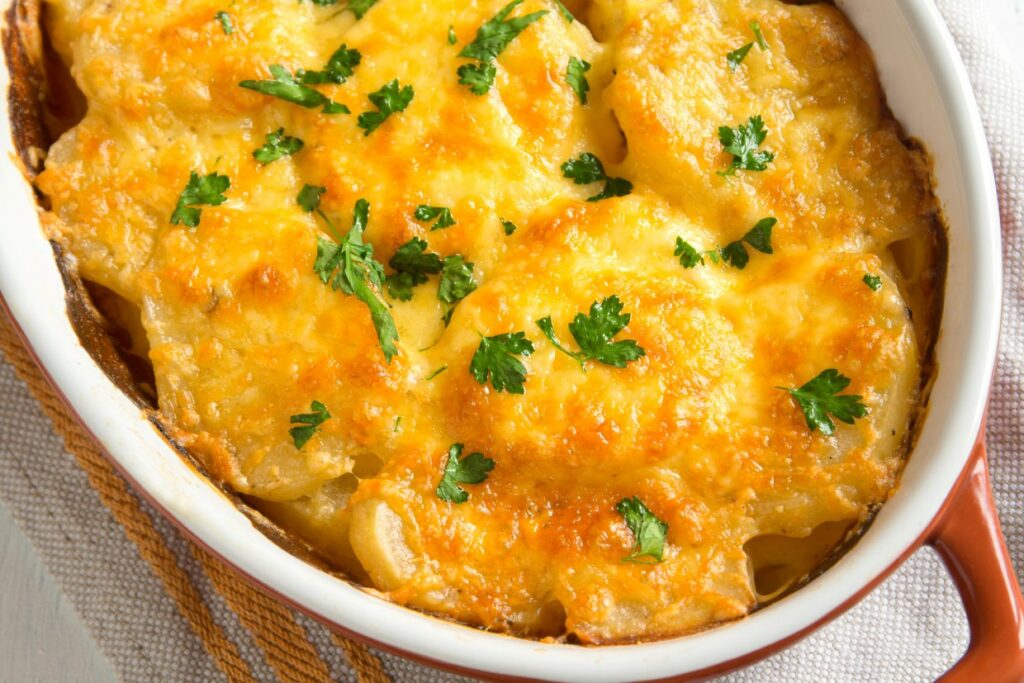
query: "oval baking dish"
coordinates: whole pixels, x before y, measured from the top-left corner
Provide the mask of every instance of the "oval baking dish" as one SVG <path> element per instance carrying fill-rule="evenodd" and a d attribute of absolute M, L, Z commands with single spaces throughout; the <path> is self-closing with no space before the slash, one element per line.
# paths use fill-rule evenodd
<path fill-rule="evenodd" d="M 938 198 L 949 229 L 949 262 L 943 320 L 936 349 L 937 374 L 928 405 L 928 415 L 898 490 L 858 541 L 804 587 L 740 619 L 697 634 L 650 643 L 608 647 L 589 647 L 514 639 L 461 626 L 391 604 L 336 577 L 310 560 L 301 545 L 267 537 L 268 528 L 240 501 L 212 485 L 164 437 L 131 393 L 132 382 L 104 363 L 105 330 L 90 327 L 78 282 L 56 267 L 51 247 L 37 226 L 36 199 L 17 164 L 11 137 L 19 139 L 22 164 L 33 165 L 38 154 L 25 146 L 38 122 L 39 89 L 7 32 L 8 63 L 0 76 L 0 88 L 11 87 L 1 132 L 8 155 L 0 174 L 0 195 L 9 212 L 0 239 L 0 291 L 7 311 L 60 393 L 137 489 L 193 537 L 271 592 L 344 633 L 445 668 L 501 678 L 596 681 L 631 680 L 692 679 L 724 671 L 772 653 L 847 608 L 924 542 L 935 544 L 961 586 L 973 630 L 972 648 L 951 675 L 951 680 L 973 680 L 981 674 L 1013 681 L 1024 672 L 1021 642 L 1021 600 L 992 507 L 980 438 L 998 327 L 1000 266 L 998 213 L 984 138 L 969 85 L 951 40 L 934 7 L 914 0 L 838 2 L 872 48 L 892 110 L 911 136 L 922 141 L 934 159 Z M 36 21 L 29 2 L 12 7 L 7 21 L 28 27 Z"/>

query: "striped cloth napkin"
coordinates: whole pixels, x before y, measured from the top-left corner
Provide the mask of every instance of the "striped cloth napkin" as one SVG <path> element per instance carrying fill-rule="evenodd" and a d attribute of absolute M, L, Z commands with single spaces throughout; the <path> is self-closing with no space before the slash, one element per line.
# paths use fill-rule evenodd
<path fill-rule="evenodd" d="M 59 416 L 57 403 L 40 395 L 41 383 L 8 331 L 0 334 L 0 344 L 12 365 L 0 363 L 0 500 L 20 526 L 122 680 L 129 682 L 262 681 L 448 681 L 465 680 L 334 638 L 322 627 L 248 589 L 214 559 L 195 549 L 167 522 L 129 490 L 95 454 L 95 449 Z M 861 681 L 882 682 L 931 681 L 950 667 L 966 648 L 969 636 L 962 607 L 946 573 L 932 552 L 920 551 L 854 609 L 790 649 L 748 669 L 721 679 L 733 683 L 765 681 Z M 1005 0 L 935 0 L 951 29 L 971 75 L 989 137 L 1000 194 L 1006 264 L 1024 262 L 1024 134 L 1019 125 L 1024 106 L 1024 78 L 1007 46 L 1024 44 L 1008 36 L 1011 9 Z M 1018 405 L 1024 389 L 1024 274 L 1017 268 L 1007 268 L 1003 334 L 988 428 L 993 483 L 1012 557 L 1019 567 L 1024 555 L 1024 414 Z M 37 395 L 38 403 L 12 366 L 16 366 Z"/>

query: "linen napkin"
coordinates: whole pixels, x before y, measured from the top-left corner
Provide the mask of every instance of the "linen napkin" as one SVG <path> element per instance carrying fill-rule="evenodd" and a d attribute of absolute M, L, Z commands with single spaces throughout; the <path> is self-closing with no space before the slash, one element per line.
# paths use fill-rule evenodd
<path fill-rule="evenodd" d="M 0 500 L 18 523 L 122 680 L 131 683 L 221 681 L 224 677 L 130 539 L 99 498 L 27 390 L 7 364 L 0 366 Z M 1012 9 L 1005 0 L 936 0 L 967 65 L 987 129 L 1000 196 L 1006 268 L 1002 337 L 988 425 L 989 454 L 996 497 L 1011 554 L 1018 572 L 1024 557 L 1024 417 L 1018 398 L 1024 395 L 1024 276 L 1016 266 L 1024 255 L 1024 77 L 1007 46 L 1024 44 L 1007 36 Z M 730 683 L 847 681 L 884 682 L 931 681 L 949 668 L 965 650 L 969 636 L 962 606 L 942 565 L 930 550 L 921 550 L 856 607 L 793 647 L 759 664 L 721 679 Z M 144 502 L 138 501 L 257 681 L 277 681 L 261 650 L 216 589 L 179 533 Z M 356 681 L 357 675 L 325 629 L 306 617 L 296 616 L 336 681 Z M 466 680 L 395 657 L 378 653 L 387 673 L 398 682 Z"/>

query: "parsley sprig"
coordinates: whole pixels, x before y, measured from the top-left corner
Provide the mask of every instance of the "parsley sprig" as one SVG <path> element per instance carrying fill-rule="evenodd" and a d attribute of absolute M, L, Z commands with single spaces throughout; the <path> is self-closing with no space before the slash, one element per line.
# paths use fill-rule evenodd
<path fill-rule="evenodd" d="M 268 66 L 273 80 L 244 80 L 239 83 L 240 87 L 251 90 L 311 109 L 322 106 L 322 113 L 330 115 L 351 113 L 346 105 L 335 102 L 318 91 L 302 83 L 284 67 L 278 64 Z"/>
<path fill-rule="evenodd" d="M 719 139 L 725 152 L 734 155 L 728 169 L 716 172 L 723 177 L 735 176 L 738 170 L 757 171 L 763 171 L 767 169 L 767 165 L 774 160 L 775 156 L 774 152 L 758 149 L 766 138 L 768 132 L 764 125 L 763 119 L 759 116 L 751 116 L 746 124 L 741 124 L 733 129 L 727 126 L 721 126 L 718 131 Z"/>
<path fill-rule="evenodd" d="M 358 116 L 358 126 L 364 130 L 364 134 L 368 136 L 385 122 L 388 118 L 394 114 L 402 112 L 409 106 L 414 96 L 414 90 L 412 85 L 401 86 L 398 79 L 394 79 L 375 92 L 368 94 L 368 98 L 378 111 L 367 111 Z"/>
<path fill-rule="evenodd" d="M 264 145 L 253 151 L 252 155 L 261 165 L 266 165 L 281 158 L 295 154 L 303 148 L 304 144 L 303 140 L 285 135 L 284 128 L 280 128 L 276 131 L 266 134 Z"/>
<path fill-rule="evenodd" d="M 748 245 L 761 253 L 770 254 L 774 253 L 771 242 L 772 230 L 777 223 L 777 219 L 773 217 L 767 217 L 757 222 L 741 239 L 730 243 L 724 247 L 712 250 L 701 252 L 681 237 L 677 237 L 674 255 L 679 258 L 680 264 L 687 269 L 706 264 L 704 259 L 705 255 L 714 263 L 721 261 L 738 269 L 744 269 L 748 263 L 750 258 L 746 245 Z"/>
<path fill-rule="evenodd" d="M 296 77 L 303 85 L 330 84 L 343 84 L 353 75 L 355 67 L 361 63 L 361 54 L 358 50 L 350 49 L 343 43 L 340 48 L 334 52 L 322 70 L 309 70 L 299 69 L 296 73 Z"/>
<path fill-rule="evenodd" d="M 436 496 L 445 501 L 460 504 L 468 501 L 469 495 L 459 484 L 480 484 L 487 479 L 488 473 L 494 469 L 495 461 L 478 452 L 470 453 L 464 457 L 460 457 L 464 447 L 462 443 L 455 443 L 449 448 L 448 455 L 441 481 L 436 489 Z"/>
<path fill-rule="evenodd" d="M 623 305 L 617 296 L 613 295 L 591 305 L 589 315 L 578 313 L 568 327 L 572 336 L 580 348 L 578 352 L 571 351 L 559 342 L 554 332 L 551 317 L 546 317 L 536 321 L 538 327 L 557 349 L 577 361 L 586 372 L 586 361 L 591 360 L 619 368 L 624 368 L 628 362 L 637 360 L 645 355 L 645 351 L 632 339 L 612 342 L 612 340 L 630 321 L 630 314 L 621 314 Z"/>
<path fill-rule="evenodd" d="M 320 197 L 323 193 L 323 188 L 307 185 L 300 194 L 298 201 L 307 212 L 316 211 L 325 222 L 337 241 L 318 236 L 314 271 L 325 285 L 329 284 L 334 289 L 355 296 L 368 307 L 383 354 L 389 363 L 398 352 L 395 342 L 400 339 L 388 305 L 381 296 L 386 277 L 382 265 L 373 258 L 373 246 L 363 242 L 363 235 L 369 219 L 370 204 L 364 199 L 357 200 L 354 209 L 352 227 L 343 238 L 334 224 L 319 207 Z"/>
<path fill-rule="evenodd" d="M 427 251 L 428 243 L 415 237 L 408 242 L 400 246 L 387 264 L 396 271 L 393 275 L 388 275 L 386 281 L 389 294 L 394 298 L 403 301 L 411 300 L 413 295 L 413 287 L 426 283 L 430 276 L 441 272 L 443 265 L 442 259 L 437 254 Z"/>
<path fill-rule="evenodd" d="M 576 185 L 584 185 L 604 181 L 605 185 L 604 189 L 598 194 L 588 198 L 588 202 L 595 202 L 614 197 L 619 197 L 628 195 L 632 192 L 633 186 L 631 182 L 622 178 L 608 178 L 602 163 L 596 155 L 586 152 L 577 157 L 562 164 L 561 169 L 565 178 L 572 179 Z"/>
<path fill-rule="evenodd" d="M 456 254 L 445 257 L 442 268 L 438 291 L 438 298 L 448 306 L 442 319 L 447 327 L 450 322 L 455 306 L 463 299 L 475 290 L 478 286 L 473 277 L 474 264 L 465 260 L 463 256 Z"/>
<path fill-rule="evenodd" d="M 591 68 L 591 64 L 584 60 L 579 59 L 575 57 L 570 57 L 567 68 L 566 75 L 566 80 L 577 96 L 582 105 L 588 104 L 588 94 L 590 86 L 585 75 Z"/>
<path fill-rule="evenodd" d="M 310 408 L 311 412 L 291 416 L 290 424 L 300 425 L 290 429 L 289 433 L 296 449 L 301 449 L 319 429 L 324 422 L 332 417 L 324 404 L 318 401 L 312 401 Z"/>
<path fill-rule="evenodd" d="M 515 394 L 523 394 L 527 370 L 518 356 L 530 356 L 534 350 L 533 342 L 525 338 L 525 332 L 516 332 L 487 337 L 481 336 L 481 342 L 471 361 L 470 372 L 480 384 L 485 384 L 489 379 L 494 389 L 499 392 L 505 391 Z"/>
<path fill-rule="evenodd" d="M 749 42 L 726 55 L 726 59 L 730 70 L 735 71 L 756 43 L 763 52 L 769 48 L 764 38 L 759 25 L 757 21 L 750 21 L 748 25 L 755 37 L 755 41 Z"/>
<path fill-rule="evenodd" d="M 225 202 L 228 198 L 222 194 L 230 188 L 230 179 L 226 176 L 214 172 L 202 177 L 192 170 L 189 180 L 180 195 L 170 219 L 172 225 L 184 224 L 192 229 L 200 224 L 201 212 L 199 205 L 217 206 Z"/>
<path fill-rule="evenodd" d="M 452 214 L 450 209 L 446 207 L 423 205 L 419 205 L 414 212 L 414 219 L 420 222 L 429 222 L 436 219 L 437 222 L 431 227 L 431 231 L 443 229 L 453 226 L 457 223 Z"/>
<path fill-rule="evenodd" d="M 668 524 L 657 518 L 652 511 L 648 509 L 639 497 L 635 496 L 620 501 L 616 506 L 616 510 L 624 519 L 628 527 L 634 536 L 635 542 L 632 552 L 622 559 L 626 562 L 645 563 L 662 561 L 664 549 L 668 528 Z"/>
<path fill-rule="evenodd" d="M 832 435 L 835 431 L 835 425 L 829 415 L 846 424 L 853 424 L 855 419 L 865 417 L 868 413 L 868 409 L 862 402 L 862 395 L 839 395 L 852 381 L 835 369 L 827 369 L 798 389 L 775 387 L 789 393 L 804 414 L 807 425 L 812 432 L 819 430 L 826 435 Z"/>
<path fill-rule="evenodd" d="M 496 68 L 493 62 L 523 30 L 546 15 L 548 11 L 544 10 L 509 19 L 508 17 L 515 8 L 522 4 L 523 0 L 513 0 L 493 17 L 482 24 L 478 30 L 475 39 L 461 50 L 458 56 L 465 58 L 476 60 L 476 64 L 463 64 L 457 71 L 460 84 L 469 86 L 472 93 L 478 95 L 485 95 L 492 88 L 496 75 Z"/>
<path fill-rule="evenodd" d="M 864 274 L 863 281 L 871 290 L 876 292 L 880 290 L 883 284 L 880 276 L 869 274 Z"/>

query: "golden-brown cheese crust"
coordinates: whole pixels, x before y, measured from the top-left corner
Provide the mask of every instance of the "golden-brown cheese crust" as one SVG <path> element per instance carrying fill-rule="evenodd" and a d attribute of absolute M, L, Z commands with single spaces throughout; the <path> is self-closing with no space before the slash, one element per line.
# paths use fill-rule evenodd
<path fill-rule="evenodd" d="M 570 3 L 603 43 L 580 21 L 569 25 L 547 0 L 527 0 L 515 13 L 549 9 L 501 53 L 495 87 L 480 98 L 457 83 L 458 51 L 505 3 L 500 0 L 381 0 L 362 18 L 313 4 L 259 0 L 228 8 L 235 30 L 227 36 L 213 17 L 223 4 L 200 0 L 158 6 L 114 1 L 50 0 L 51 36 L 89 102 L 86 118 L 54 145 L 38 185 L 53 205 L 46 225 L 67 244 L 82 277 L 102 284 L 141 308 L 163 414 L 216 478 L 261 501 L 262 509 L 396 601 L 499 630 L 603 642 L 666 636 L 744 615 L 757 599 L 744 545 L 759 534 L 805 537 L 824 522 L 861 521 L 894 490 L 920 379 L 918 352 L 889 244 L 929 234 L 934 212 L 924 161 L 903 145 L 884 105 L 869 51 L 834 7 L 785 5 L 775 0 L 695 0 Z M 401 353 L 386 363 L 364 304 L 322 284 L 312 269 L 321 222 L 295 205 L 303 184 L 325 185 L 323 208 L 346 231 L 357 198 L 372 205 L 366 238 L 382 263 L 413 236 L 441 255 L 462 254 L 472 263 L 479 288 L 457 306 L 446 328 L 434 277 L 407 302 L 393 302 Z M 636 339 L 647 355 L 621 369 L 590 363 L 586 372 L 544 340 L 533 321 L 549 315 L 563 340 L 574 315 L 613 293 L 632 317 L 621 337 Z M 353 109 L 352 116 L 328 116 L 236 87 L 240 80 L 267 77 L 267 65 L 318 69 L 343 42 L 363 55 L 349 82 L 320 89 Z M 842 371 L 871 414 L 829 437 L 811 431 L 782 386 L 797 387 L 828 367 Z M 535 343 L 524 395 L 497 393 L 467 369 L 481 336 L 524 330 Z M 705 250 L 730 243 L 766 215 L 778 217 L 771 256 L 755 253 L 744 271 L 717 264 L 683 270 L 673 252 L 677 236 Z M 766 172 L 716 176 L 727 164 L 716 129 L 763 115 L 776 159 Z M 637 495 L 669 526 L 664 563 L 622 563 L 634 540 L 614 504 Z M 443 502 L 435 493 L 449 446 L 456 441 L 497 461 L 464 505 Z M 199 227 L 171 226 L 168 219 L 191 171 L 229 175 L 228 202 L 203 209 Z M 631 196 L 588 204 L 594 190 L 561 178 L 560 163 L 586 150 L 598 154 L 610 172 L 635 182 Z M 413 103 L 367 137 L 355 124 L 369 94 L 394 78 L 415 88 Z M 301 451 L 288 438 L 289 419 L 317 400 L 333 415 Z M 306 142 L 300 153 L 261 167 L 251 153 L 279 127 Z M 564 80 L 570 56 L 590 61 L 591 104 L 583 108 Z M 451 207 L 457 225 L 437 232 L 412 218 L 417 204 Z M 750 20 L 758 20 L 771 50 L 753 49 L 734 73 L 723 55 L 751 39 Z M 878 293 L 862 283 L 867 273 L 883 276 Z M 506 237 L 501 219 L 519 226 Z M 450 24 L 460 45 L 446 44 Z"/>

